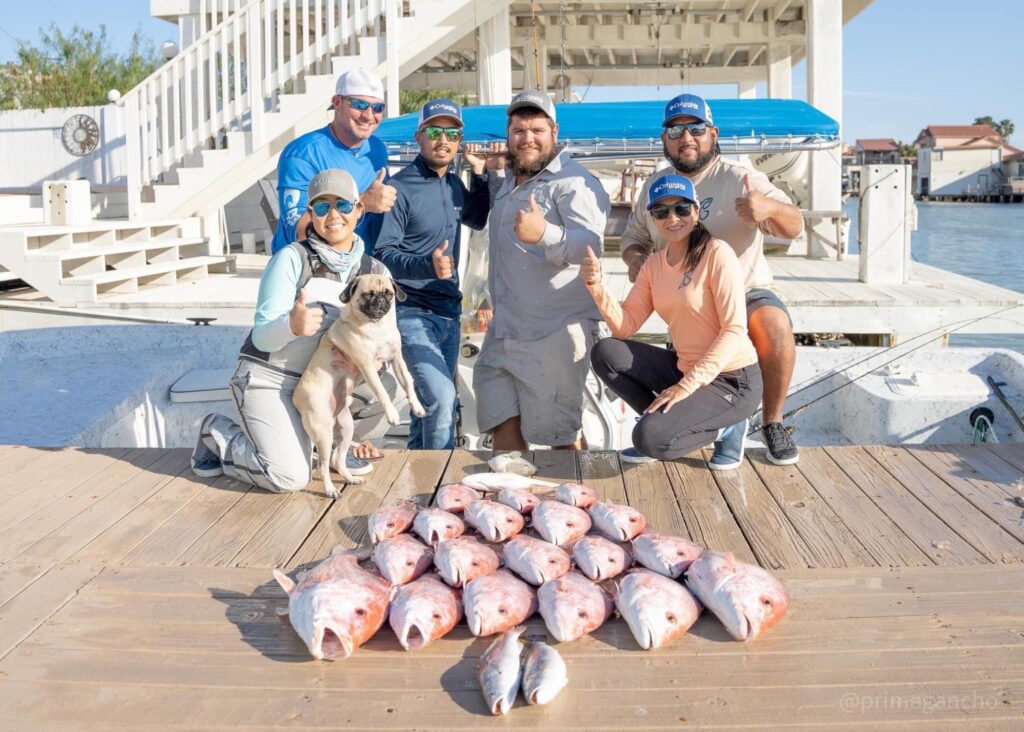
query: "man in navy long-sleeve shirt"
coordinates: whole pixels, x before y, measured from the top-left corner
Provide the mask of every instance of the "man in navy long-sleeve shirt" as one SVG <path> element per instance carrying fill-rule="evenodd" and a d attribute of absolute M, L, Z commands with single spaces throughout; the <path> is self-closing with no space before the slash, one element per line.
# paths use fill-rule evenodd
<path fill-rule="evenodd" d="M 451 167 L 459 148 L 463 132 L 462 109 L 452 101 L 440 98 L 422 105 L 416 137 L 421 152 L 414 161 L 388 181 L 398 191 L 395 203 L 384 219 L 373 255 L 384 263 L 406 293 L 407 299 L 397 307 L 398 327 L 401 335 L 403 356 L 413 375 L 416 391 L 427 413 L 424 418 L 411 417 L 409 449 L 454 449 L 457 402 L 454 381 L 460 338 L 461 295 L 458 277 L 458 265 L 461 252 L 460 224 L 479 230 L 485 226 L 489 210 L 489 195 L 483 154 L 464 153 L 473 171 L 469 190 Z"/>

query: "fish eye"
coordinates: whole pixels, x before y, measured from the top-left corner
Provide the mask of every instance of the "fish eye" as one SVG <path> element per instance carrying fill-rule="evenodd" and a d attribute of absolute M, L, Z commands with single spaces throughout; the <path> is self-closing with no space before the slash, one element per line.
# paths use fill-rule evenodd
<path fill-rule="evenodd" d="M 553 557 L 549 559 L 549 564 L 556 564 L 558 563 L 556 559 Z"/>
<path fill-rule="evenodd" d="M 630 521 L 628 522 L 634 523 L 638 520 L 637 517 L 634 516 L 630 516 L 628 520 Z"/>
<path fill-rule="evenodd" d="M 771 600 L 768 598 L 764 598 L 763 597 L 762 602 L 766 607 L 770 607 L 772 604 Z"/>
<path fill-rule="evenodd" d="M 673 613 L 669 612 L 670 613 L 666 613 L 666 618 L 670 624 L 675 624 L 677 621 L 676 617 Z"/>
<path fill-rule="evenodd" d="M 498 612 L 503 615 L 507 614 L 507 609 L 504 607 L 499 607 Z"/>
<path fill-rule="evenodd" d="M 434 620 L 439 620 L 441 619 L 441 615 L 440 614 L 435 612 L 432 616 Z"/>
<path fill-rule="evenodd" d="M 578 611 L 578 616 L 581 618 L 585 619 L 588 617 L 588 613 L 584 610 L 582 610 L 582 609 Z"/>
<path fill-rule="evenodd" d="M 367 614 L 366 613 L 365 609 L 361 608 L 357 608 L 354 613 L 359 616 L 363 616 Z"/>
<path fill-rule="evenodd" d="M 470 563 L 472 567 L 477 567 L 479 566 L 479 562 L 476 560 L 472 560 Z"/>
<path fill-rule="evenodd" d="M 390 521 L 385 525 L 389 528 L 393 528 L 395 526 L 395 522 L 394 521 Z"/>
<path fill-rule="evenodd" d="M 414 562 L 410 559 L 406 561 L 406 566 L 413 566 L 414 564 Z"/>

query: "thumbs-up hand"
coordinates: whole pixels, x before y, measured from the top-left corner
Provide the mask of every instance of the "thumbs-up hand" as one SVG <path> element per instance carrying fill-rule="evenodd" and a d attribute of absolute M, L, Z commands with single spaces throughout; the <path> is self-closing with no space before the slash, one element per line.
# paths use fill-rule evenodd
<path fill-rule="evenodd" d="M 591 247 L 588 245 L 586 255 L 581 263 L 579 275 L 585 285 L 589 287 L 594 285 L 601 284 L 602 280 L 602 274 L 600 260 L 595 255 Z"/>
<path fill-rule="evenodd" d="M 518 210 L 516 216 L 515 232 L 520 241 L 527 244 L 535 244 L 540 241 L 545 231 L 546 221 L 536 202 L 532 192 L 529 199 L 529 210 Z"/>
<path fill-rule="evenodd" d="M 319 307 L 310 307 L 306 305 L 307 300 L 306 291 L 301 290 L 289 315 L 289 326 L 292 333 L 297 336 L 308 336 L 315 335 L 320 329 L 323 318 L 323 310 Z"/>
<path fill-rule="evenodd" d="M 386 213 L 392 208 L 396 200 L 397 192 L 394 187 L 385 183 L 386 168 L 382 168 L 371 186 L 364 191 L 360 198 L 365 211 L 373 213 Z"/>
<path fill-rule="evenodd" d="M 453 262 L 452 257 L 445 254 L 450 243 L 446 239 L 443 244 L 435 249 L 432 253 L 432 259 L 435 273 L 438 279 L 445 280 L 453 278 Z"/>
<path fill-rule="evenodd" d="M 739 218 L 748 224 L 751 228 L 755 228 L 769 217 L 771 213 L 772 202 L 769 198 L 752 187 L 749 174 L 744 175 L 744 195 L 735 199 L 735 210 Z"/>

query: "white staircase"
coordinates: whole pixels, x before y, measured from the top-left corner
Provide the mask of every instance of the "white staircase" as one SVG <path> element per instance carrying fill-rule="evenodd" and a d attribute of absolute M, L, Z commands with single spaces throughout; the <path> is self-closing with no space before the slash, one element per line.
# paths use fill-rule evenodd
<path fill-rule="evenodd" d="M 234 258 L 222 256 L 222 207 L 274 169 L 281 150 L 296 137 L 329 122 L 328 106 L 338 74 L 357 65 L 372 70 L 386 83 L 389 115 L 398 114 L 397 82 L 507 8 L 512 0 L 250 0 L 194 0 L 185 6 L 198 15 L 201 36 L 120 99 L 126 133 L 128 220 L 108 219 L 75 226 L 29 226 L 0 229 L 0 279 L 21 279 L 58 304 L 94 303 L 111 293 L 121 294 L 233 270 Z"/>
<path fill-rule="evenodd" d="M 411 73 L 511 4 L 507 0 L 255 0 L 234 12 L 211 16 L 224 19 L 123 98 L 127 129 L 139 131 L 127 139 L 129 209 L 131 218 L 158 219 L 167 216 L 209 216 L 275 168 L 278 152 L 295 137 L 329 122 L 328 106 L 338 74 L 359 65 L 381 76 L 388 88 L 397 89 L 395 81 Z M 397 114 L 397 99 L 388 98 L 389 114 Z"/>
<path fill-rule="evenodd" d="M 233 258 L 210 255 L 208 242 L 201 232 L 201 221 L 194 218 L 146 223 L 137 221 L 100 220 L 87 224 L 71 226 L 38 226 L 0 230 L 0 269 L 9 271 L 58 304 L 96 303 L 104 293 L 136 293 L 140 287 L 169 284 L 205 278 L 212 272 L 233 272 Z"/>

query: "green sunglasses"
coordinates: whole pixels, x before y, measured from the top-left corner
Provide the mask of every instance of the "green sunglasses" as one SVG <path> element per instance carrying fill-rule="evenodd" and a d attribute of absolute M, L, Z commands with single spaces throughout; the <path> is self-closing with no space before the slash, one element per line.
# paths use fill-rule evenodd
<path fill-rule="evenodd" d="M 458 128 L 444 128 L 437 126 L 429 126 L 421 129 L 429 141 L 438 141 L 443 134 L 449 142 L 454 142 L 461 140 L 463 133 L 462 129 Z"/>
<path fill-rule="evenodd" d="M 322 200 L 318 200 L 309 206 L 316 216 L 323 217 L 327 215 L 332 207 L 330 202 Z M 348 200 L 339 198 L 332 205 L 340 214 L 350 214 L 354 208 L 354 203 Z"/>

